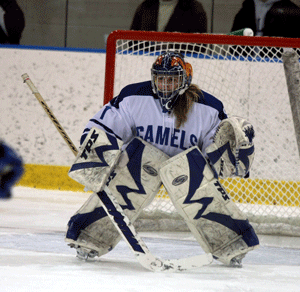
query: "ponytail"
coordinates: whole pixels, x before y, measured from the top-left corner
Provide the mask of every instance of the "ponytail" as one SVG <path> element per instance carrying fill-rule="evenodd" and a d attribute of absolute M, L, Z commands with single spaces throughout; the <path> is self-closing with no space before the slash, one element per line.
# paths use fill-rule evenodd
<path fill-rule="evenodd" d="M 201 95 L 201 91 L 200 89 L 197 85 L 193 84 L 191 84 L 189 88 L 185 91 L 183 95 L 179 96 L 175 103 L 173 110 L 173 114 L 175 115 L 176 119 L 176 128 L 179 128 L 184 125 L 187 120 L 189 111 L 190 111 L 194 103 L 195 102 L 199 100 L 199 92 Z"/>

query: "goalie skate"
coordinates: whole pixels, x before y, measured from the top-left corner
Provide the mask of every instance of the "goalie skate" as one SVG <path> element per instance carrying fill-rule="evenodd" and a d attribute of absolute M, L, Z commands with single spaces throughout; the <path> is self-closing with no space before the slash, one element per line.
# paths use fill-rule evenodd
<path fill-rule="evenodd" d="M 75 248 L 77 253 L 77 256 L 79 259 L 87 261 L 88 260 L 97 257 L 95 256 L 99 256 L 99 253 L 97 251 L 89 249 L 90 248 L 85 248 L 77 245 L 73 243 L 68 245 L 72 248 Z"/>

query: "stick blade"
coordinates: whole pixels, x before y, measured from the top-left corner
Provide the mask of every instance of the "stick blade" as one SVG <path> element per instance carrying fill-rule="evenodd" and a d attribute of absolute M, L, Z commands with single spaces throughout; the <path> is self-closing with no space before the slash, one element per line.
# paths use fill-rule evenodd
<path fill-rule="evenodd" d="M 193 257 L 178 259 L 166 260 L 162 260 L 153 256 L 153 255 L 148 253 L 144 254 L 136 254 L 137 260 L 143 267 L 154 272 L 171 272 L 184 271 L 188 270 L 195 269 L 211 264 L 213 260 L 213 257 L 211 253 L 199 255 Z"/>

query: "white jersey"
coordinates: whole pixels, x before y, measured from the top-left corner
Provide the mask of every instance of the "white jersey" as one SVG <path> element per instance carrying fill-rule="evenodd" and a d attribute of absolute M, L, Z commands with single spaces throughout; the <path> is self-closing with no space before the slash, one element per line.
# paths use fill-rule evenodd
<path fill-rule="evenodd" d="M 217 127 L 222 119 L 227 118 L 222 102 L 217 99 L 213 96 L 203 91 L 199 92 L 199 100 L 193 106 L 188 114 L 188 118 L 184 125 L 179 128 L 175 128 L 175 117 L 168 113 L 164 113 L 158 97 L 152 92 L 151 81 L 138 83 L 129 85 L 122 89 L 120 94 L 103 107 L 88 123 L 83 133 L 81 140 L 82 143 L 90 128 L 95 127 L 100 128 L 122 140 L 125 145 L 131 141 L 134 137 L 139 137 L 156 147 L 171 157 L 193 146 L 197 145 L 204 154 L 206 147 L 212 143 L 212 138 L 215 133 Z"/>

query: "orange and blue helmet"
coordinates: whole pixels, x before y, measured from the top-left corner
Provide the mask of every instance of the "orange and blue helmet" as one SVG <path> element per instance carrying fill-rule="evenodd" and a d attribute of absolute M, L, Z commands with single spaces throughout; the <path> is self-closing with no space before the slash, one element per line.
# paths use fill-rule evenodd
<path fill-rule="evenodd" d="M 157 57 L 156 61 L 153 64 L 151 69 L 152 83 L 152 87 L 153 91 L 159 98 L 162 106 L 165 110 L 170 111 L 174 105 L 177 98 L 185 92 L 189 87 L 191 83 L 193 73 L 192 66 L 186 62 L 181 54 L 177 52 L 168 51 Z"/>

